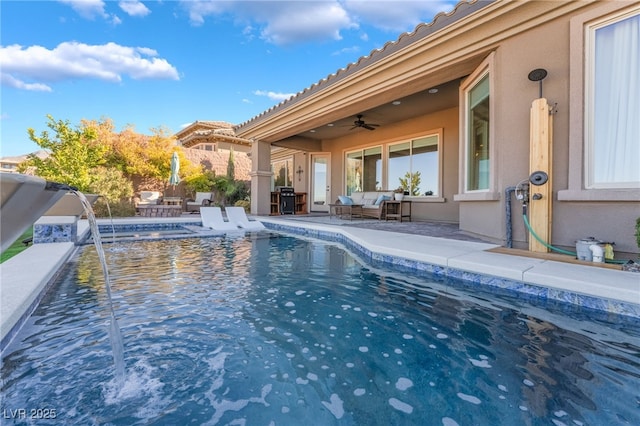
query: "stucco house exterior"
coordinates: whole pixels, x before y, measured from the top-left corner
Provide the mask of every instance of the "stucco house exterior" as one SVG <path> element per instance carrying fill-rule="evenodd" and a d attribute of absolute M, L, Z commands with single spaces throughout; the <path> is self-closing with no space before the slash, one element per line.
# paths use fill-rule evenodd
<path fill-rule="evenodd" d="M 640 1 L 462 1 L 450 13 L 438 15 L 431 23 L 423 24 L 257 116 L 234 127 L 236 136 L 251 141 L 252 214 L 268 215 L 274 164 L 286 165 L 289 184 L 308 195 L 308 211 L 326 211 L 333 200 L 357 190 L 396 189 L 400 177 L 420 175 L 411 191 L 413 219 L 458 222 L 460 229 L 500 244 L 512 240 L 514 247 L 526 248 L 530 238 L 520 214 L 520 203 L 509 189 L 526 182 L 540 166 L 533 140 L 543 133 L 549 144 L 546 170 L 549 192 L 542 197 L 533 184 L 530 189 L 548 203 L 549 243 L 558 247 L 575 247 L 575 241 L 590 236 L 615 243 L 616 252 L 639 253 L 634 236 L 636 218 L 640 217 Z M 541 98 L 545 109 L 534 120 L 534 103 Z M 535 120 L 548 116 L 548 130 L 540 130 Z M 509 225 L 506 209 L 510 202 L 514 211 Z"/>
<path fill-rule="evenodd" d="M 225 175 L 226 173 L 231 149 L 234 153 L 235 178 L 239 180 L 248 181 L 250 177 L 251 162 L 249 155 L 251 148 L 250 141 L 238 138 L 235 134 L 232 124 L 221 121 L 195 121 L 182 129 L 174 135 L 178 144 L 182 146 L 186 157 L 195 164 L 201 164 L 205 169 L 212 170 L 218 175 Z"/>

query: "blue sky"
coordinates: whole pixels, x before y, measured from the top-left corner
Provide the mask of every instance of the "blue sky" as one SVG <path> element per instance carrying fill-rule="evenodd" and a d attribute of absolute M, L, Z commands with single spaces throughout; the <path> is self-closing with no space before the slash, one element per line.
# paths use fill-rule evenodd
<path fill-rule="evenodd" d="M 75 125 L 82 119 L 112 118 L 118 131 L 131 124 L 140 133 L 149 134 L 151 128 L 165 127 L 174 133 L 195 120 L 226 121 L 235 124 L 244 122 L 380 47 L 422 22 L 431 22 L 436 13 L 452 11 L 458 1 L 440 0 L 378 1 L 374 0 L 268 1 L 106 1 L 100 0 L 2 1 L 0 5 L 0 156 L 16 156 L 39 149 L 27 136 L 27 128 L 34 128 L 37 134 L 46 129 L 47 114 Z"/>

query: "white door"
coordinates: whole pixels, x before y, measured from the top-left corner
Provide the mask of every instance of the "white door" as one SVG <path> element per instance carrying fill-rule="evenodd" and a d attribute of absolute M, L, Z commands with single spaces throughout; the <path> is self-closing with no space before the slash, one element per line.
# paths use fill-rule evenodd
<path fill-rule="evenodd" d="M 310 211 L 315 212 L 329 212 L 330 194 L 330 154 L 311 154 L 311 178 Z"/>

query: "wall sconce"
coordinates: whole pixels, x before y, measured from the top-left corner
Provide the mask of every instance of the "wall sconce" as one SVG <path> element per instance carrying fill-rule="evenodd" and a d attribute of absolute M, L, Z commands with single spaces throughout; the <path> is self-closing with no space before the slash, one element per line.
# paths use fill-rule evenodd
<path fill-rule="evenodd" d="M 300 165 L 299 165 L 297 170 L 296 173 L 298 176 L 298 180 L 301 181 L 301 177 L 304 172 L 304 171 Z"/>

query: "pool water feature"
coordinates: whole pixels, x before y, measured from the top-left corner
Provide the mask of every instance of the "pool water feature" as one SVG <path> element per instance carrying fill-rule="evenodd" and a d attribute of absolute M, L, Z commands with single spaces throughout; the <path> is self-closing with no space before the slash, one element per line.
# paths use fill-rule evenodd
<path fill-rule="evenodd" d="M 38 419 L 38 424 L 209 424 L 382 425 L 553 424 L 560 425 L 639 424 L 640 333 L 637 320 L 621 317 L 595 318 L 573 306 L 570 318 L 558 310 L 543 310 L 518 299 L 474 291 L 450 279 L 375 269 L 334 244 L 270 233 L 259 233 L 235 238 L 205 238 L 117 243 L 104 246 L 113 284 L 113 302 L 125 343 L 126 382 L 119 390 L 114 379 L 110 345 L 105 325 L 109 317 L 103 277 L 95 251 L 86 246 L 72 259 L 62 277 L 2 355 L 2 422 L 24 424 L 27 420 L 10 417 L 20 409 L 54 410 L 56 419 Z"/>

